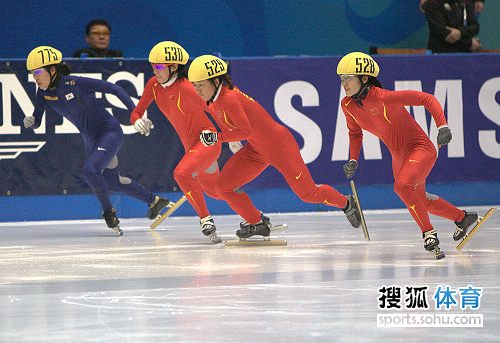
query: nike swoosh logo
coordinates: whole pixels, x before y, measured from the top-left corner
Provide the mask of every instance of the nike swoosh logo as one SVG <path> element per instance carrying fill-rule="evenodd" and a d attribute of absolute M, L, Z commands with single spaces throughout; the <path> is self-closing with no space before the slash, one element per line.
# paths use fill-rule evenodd
<path fill-rule="evenodd" d="M 418 160 L 410 159 L 409 158 L 409 162 L 416 162 L 414 163 L 418 162 Z"/>
<path fill-rule="evenodd" d="M 302 173 L 302 172 L 297 176 L 295 176 L 296 180 L 297 180 L 301 177 Z"/>
<path fill-rule="evenodd" d="M 189 150 L 189 152 L 198 152 L 198 150 Z"/>
<path fill-rule="evenodd" d="M 99 147 L 96 149 L 99 151 L 108 151 L 106 149 Z"/>

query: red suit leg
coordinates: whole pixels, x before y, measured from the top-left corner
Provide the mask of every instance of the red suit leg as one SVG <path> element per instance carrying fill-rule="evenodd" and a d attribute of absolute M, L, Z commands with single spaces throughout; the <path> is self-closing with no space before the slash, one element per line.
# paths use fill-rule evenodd
<path fill-rule="evenodd" d="M 332 187 L 328 185 L 316 185 L 302 157 L 297 143 L 288 129 L 283 138 L 278 151 L 272 153 L 271 164 L 284 176 L 286 181 L 297 196 L 305 202 L 319 204 L 341 208 L 345 207 L 347 203 L 347 198 Z"/>
<path fill-rule="evenodd" d="M 425 180 L 432 169 L 436 159 L 436 154 L 435 150 L 423 148 L 416 148 L 411 151 L 402 157 L 397 156 L 393 156 L 393 164 L 395 180 L 394 186 L 394 190 L 406 205 L 411 215 L 420 228 L 422 232 L 428 231 L 433 228 L 429 218 L 427 207 L 427 201 L 425 189 Z"/>
<path fill-rule="evenodd" d="M 435 215 L 457 222 L 461 221 L 464 217 L 464 212 L 456 207 L 445 200 L 435 195 L 428 193 L 426 193 L 427 204 L 427 208 L 429 212 Z"/>
<path fill-rule="evenodd" d="M 220 174 L 218 185 L 220 197 L 227 202 L 229 206 L 247 222 L 253 224 L 258 223 L 261 219 L 260 211 L 255 207 L 250 198 L 241 188 L 241 187 L 254 179 L 266 169 L 269 164 L 255 151 L 251 145 L 247 144 L 227 161 Z"/>
<path fill-rule="evenodd" d="M 204 197 L 202 187 L 197 179 L 198 176 L 204 174 L 210 167 L 214 168 L 214 163 L 216 163 L 221 151 L 221 144 L 217 144 L 207 147 L 203 146 L 202 142 L 197 142 L 188 150 L 176 167 L 174 171 L 174 178 L 190 203 L 197 213 L 200 218 L 203 218 L 209 215 L 209 214 Z"/>

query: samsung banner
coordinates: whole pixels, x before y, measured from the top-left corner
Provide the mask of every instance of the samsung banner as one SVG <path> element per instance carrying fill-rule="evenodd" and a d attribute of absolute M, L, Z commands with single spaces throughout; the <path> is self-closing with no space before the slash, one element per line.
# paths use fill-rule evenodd
<path fill-rule="evenodd" d="M 500 109 L 500 55 L 465 55 L 447 56 L 375 56 L 381 70 L 379 78 L 386 89 L 414 89 L 434 94 L 442 105 L 453 133 L 453 140 L 448 147 L 440 149 L 437 163 L 429 178 L 429 182 L 445 183 L 454 182 L 500 181 L 500 145 L 499 141 Z M 277 120 L 290 128 L 301 148 L 301 153 L 317 183 L 346 184 L 341 165 L 348 159 L 348 136 L 344 116 L 338 104 L 344 95 L 336 71 L 339 57 L 305 58 L 229 59 L 233 80 L 237 86 L 262 104 Z M 1 110 L 0 133 L 0 195 L 46 195 L 91 193 L 80 173 L 84 158 L 83 145 L 75 128 L 52 110 L 48 110 L 40 128 L 35 131 L 22 127 L 23 118 L 33 113 L 36 85 L 32 77 L 26 70 L 24 61 L 3 61 L 0 65 Z M 129 114 L 116 97 L 96 93 L 110 113 L 120 121 L 127 138 L 119 156 L 122 174 L 133 177 L 154 191 L 171 191 L 177 189 L 171 173 L 183 152 L 175 131 L 153 103 L 148 110 L 148 116 L 156 126 L 149 137 L 138 135 L 129 121 Z M 124 87 L 137 104 L 146 83 L 153 73 L 146 60 L 67 60 L 72 72 L 77 75 L 106 80 Z M 366 132 L 357 175 L 357 184 L 392 184 L 391 157 L 384 144 Z M 276 171 L 268 170 L 246 188 L 274 188 L 287 187 L 283 179 Z M 435 143 L 437 130 L 432 119 L 423 107 L 408 107 L 416 120 Z M 224 148 L 221 165 L 231 153 Z"/>

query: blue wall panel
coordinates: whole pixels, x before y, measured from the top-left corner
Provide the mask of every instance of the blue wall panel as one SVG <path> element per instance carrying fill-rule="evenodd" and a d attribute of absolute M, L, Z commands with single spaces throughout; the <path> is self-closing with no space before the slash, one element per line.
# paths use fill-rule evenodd
<path fill-rule="evenodd" d="M 440 156 L 429 178 L 429 189 L 458 204 L 500 204 L 500 145 L 499 141 L 500 109 L 500 56 L 495 54 L 459 55 L 449 56 L 380 56 L 376 58 L 381 67 L 380 79 L 387 89 L 415 89 L 434 94 L 444 107 L 454 138 L 449 146 L 440 150 Z M 99 217 L 99 209 L 80 173 L 83 162 L 83 149 L 78 133 L 64 130 L 62 119 L 52 111 L 47 111 L 44 132 L 34 132 L 21 127 L 24 115 L 32 115 L 35 86 L 25 69 L 23 60 L 5 60 L 0 62 L 0 79 L 2 118 L 0 125 L 0 221 L 48 218 Z M 345 193 L 349 191 L 341 166 L 347 159 L 347 131 L 338 105 L 342 92 L 335 70 L 339 57 L 304 57 L 300 58 L 230 58 L 232 76 L 236 84 L 264 106 L 275 119 L 291 129 L 316 182 L 332 184 Z M 126 141 L 119 155 L 122 174 L 136 179 L 156 192 L 166 193 L 174 199 L 180 196 L 174 181 L 172 171 L 183 152 L 176 135 L 169 123 L 153 104 L 148 114 L 156 126 L 149 138 L 136 133 L 128 121 L 128 113 L 104 96 L 100 101 L 120 120 L 126 133 Z M 364 146 L 356 179 L 366 208 L 401 207 L 401 203 L 393 193 L 390 155 L 381 143 L 366 136 L 368 144 Z M 145 83 L 152 73 L 146 60 L 126 60 L 115 61 L 68 60 L 68 64 L 76 73 L 108 80 L 122 85 L 133 98 L 139 98 Z M 280 174 L 270 168 L 245 188 L 265 212 L 279 211 L 327 210 L 321 206 L 303 204 L 288 188 Z M 144 215 L 145 206 L 124 197 L 115 196 L 115 203 L 123 217 Z M 422 107 L 410 107 L 410 111 L 434 141 L 436 136 L 435 125 Z M 216 214 L 230 212 L 226 205 L 215 200 L 209 204 Z M 225 147 L 220 162 L 222 166 L 231 153 Z M 187 204 L 178 214 L 194 214 Z"/>
<path fill-rule="evenodd" d="M 36 1 L 21 0 L 17 1 L 4 1 L 0 15 L 0 58 L 25 57 L 33 47 L 41 45 L 52 45 L 59 48 L 66 57 L 71 57 L 74 51 L 85 46 L 84 31 L 87 21 L 96 18 L 106 18 L 113 28 L 111 48 L 123 50 L 127 57 L 145 58 L 153 45 L 162 40 L 176 40 L 194 56 L 217 51 L 226 56 L 322 55 L 340 55 L 353 50 L 368 51 L 369 46 L 425 48 L 428 32 L 425 16 L 418 9 L 418 0 L 314 0 L 310 1 L 298 0 L 214 0 L 154 1 L 144 0 L 124 1 L 112 0 L 102 1 L 94 0 L 80 1 L 72 0 Z M 500 38 L 497 25 L 500 1 L 486 1 L 485 12 L 480 16 L 481 30 L 479 36 L 484 47 L 491 49 L 500 49 Z"/>

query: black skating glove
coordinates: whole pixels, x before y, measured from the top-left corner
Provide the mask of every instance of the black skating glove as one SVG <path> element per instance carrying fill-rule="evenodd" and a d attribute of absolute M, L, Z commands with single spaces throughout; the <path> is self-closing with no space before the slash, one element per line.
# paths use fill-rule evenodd
<path fill-rule="evenodd" d="M 438 146 L 446 145 L 450 142 L 452 138 L 452 134 L 450 129 L 448 128 L 450 127 L 442 127 L 444 128 L 440 128 L 438 132 L 437 141 Z"/>
<path fill-rule="evenodd" d="M 342 166 L 345 174 L 347 178 L 352 178 L 354 175 L 358 164 L 356 160 L 351 160 Z"/>
<path fill-rule="evenodd" d="M 200 140 L 204 146 L 208 146 L 213 145 L 218 142 L 217 137 L 217 132 L 213 132 L 209 130 L 203 130 L 200 135 Z"/>

